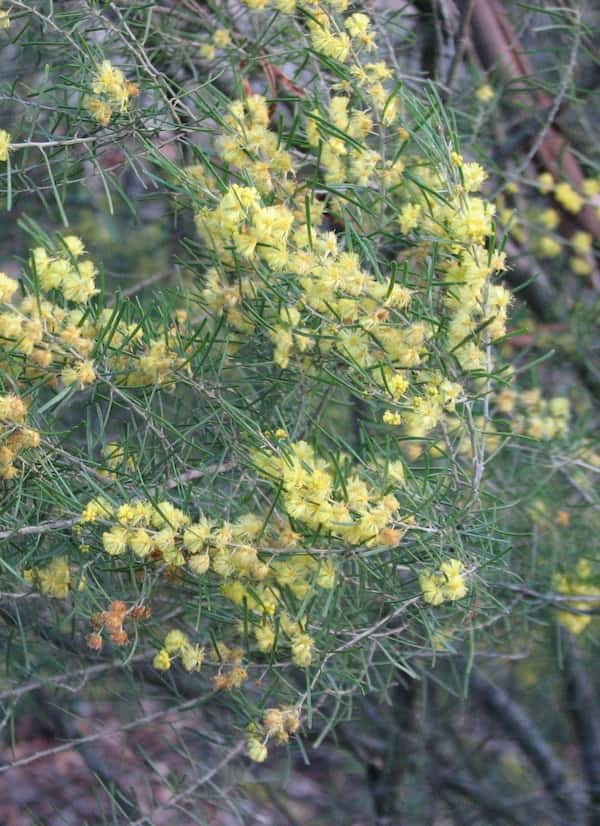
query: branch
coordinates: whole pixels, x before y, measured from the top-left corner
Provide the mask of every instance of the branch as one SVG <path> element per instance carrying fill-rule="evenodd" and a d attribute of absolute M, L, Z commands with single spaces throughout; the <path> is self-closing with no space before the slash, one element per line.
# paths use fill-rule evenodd
<path fill-rule="evenodd" d="M 154 821 L 152 820 L 156 815 L 161 814 L 178 805 L 184 800 L 192 794 L 200 787 L 210 782 L 214 776 L 237 757 L 243 750 L 245 746 L 245 741 L 240 741 L 231 748 L 220 761 L 203 775 L 182 791 L 174 795 L 165 803 L 157 807 L 148 815 L 142 817 L 130 824 L 130 826 L 142 826 L 147 823 L 151 825 Z"/>
<path fill-rule="evenodd" d="M 35 525 L 24 526 L 20 528 L 0 531 L 0 540 L 12 538 L 19 536 L 34 535 L 67 528 L 71 528 L 79 522 L 79 517 L 75 518 L 49 521 Z"/>
<path fill-rule="evenodd" d="M 565 685 L 569 711 L 579 742 L 581 754 L 589 795 L 589 826 L 600 826 L 600 711 L 590 675 L 584 665 L 580 650 L 574 637 L 565 630 L 561 629 L 561 639 L 563 644 L 565 673 Z"/>
<path fill-rule="evenodd" d="M 471 690 L 475 698 L 492 719 L 499 723 L 518 745 L 536 769 L 548 793 L 563 816 L 574 826 L 582 826 L 580 797 L 576 790 L 568 783 L 564 766 L 534 723 L 520 706 L 501 688 L 486 679 L 474 669 L 471 673 L 470 684 Z"/>
<path fill-rule="evenodd" d="M 63 739 L 68 741 L 68 749 L 73 745 L 81 756 L 90 773 L 98 778 L 105 791 L 109 795 L 112 806 L 118 810 L 127 817 L 127 822 L 139 817 L 141 813 L 136 802 L 132 800 L 115 776 L 111 768 L 103 758 L 95 746 L 88 742 L 82 742 L 76 725 L 69 711 L 64 711 L 56 705 L 51 702 L 43 688 L 36 692 L 38 701 L 44 712 L 45 717 L 49 720 L 54 731 L 55 739 Z"/>
<path fill-rule="evenodd" d="M 457 73 L 465 53 L 469 31 L 475 0 L 466 0 L 462 8 L 459 32 L 458 33 L 455 51 L 446 81 L 446 89 L 443 95 L 443 99 L 447 98 L 452 88 Z"/>
<path fill-rule="evenodd" d="M 394 691 L 393 700 L 394 718 L 387 733 L 382 764 L 372 761 L 367 764 L 367 778 L 375 812 L 377 826 L 387 826 L 395 822 L 398 817 L 398 791 L 408 764 L 408 758 L 411 752 L 407 742 L 415 723 L 415 709 L 417 694 L 417 681 L 407 677 L 405 682 L 399 682 Z"/>
<path fill-rule="evenodd" d="M 499 69 L 509 82 L 515 83 L 515 90 L 510 93 L 511 97 L 529 110 L 549 112 L 537 136 L 533 136 L 527 156 L 520 165 L 522 170 L 529 160 L 534 160 L 541 168 L 546 169 L 556 178 L 562 175 L 580 192 L 585 177 L 578 160 L 568 141 L 554 122 L 561 102 L 565 95 L 574 69 L 581 36 L 581 23 L 578 10 L 562 9 L 574 17 L 575 34 L 569 64 L 565 69 L 563 81 L 557 95 L 552 99 L 545 93 L 523 88 L 522 78 L 535 78 L 534 68 L 526 53 L 499 0 L 475 0 L 471 21 L 471 32 L 475 48 L 482 65 L 488 71 Z M 600 219 L 596 216 L 594 207 L 586 204 L 574 219 L 580 227 L 593 235 L 596 239 L 600 238 Z M 463 8 L 469 0 L 461 0 Z"/>

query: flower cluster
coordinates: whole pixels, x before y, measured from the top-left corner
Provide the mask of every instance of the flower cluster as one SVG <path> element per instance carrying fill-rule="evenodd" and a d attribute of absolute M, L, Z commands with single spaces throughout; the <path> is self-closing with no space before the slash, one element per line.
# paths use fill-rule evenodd
<path fill-rule="evenodd" d="M 462 427 L 461 437 L 473 452 L 479 446 L 464 433 L 486 428 L 489 417 L 478 417 L 493 382 L 493 342 L 504 337 L 510 295 L 495 279 L 505 268 L 504 255 L 495 248 L 494 207 L 480 194 L 487 175 L 480 165 L 464 159 L 435 123 L 431 130 L 434 152 L 424 139 L 426 120 L 411 130 L 412 97 L 393 86 L 394 71 L 378 54 L 376 28 L 364 11 L 349 12 L 347 0 L 297 4 L 292 0 L 244 0 L 250 8 L 296 13 L 309 61 L 316 52 L 321 68 L 316 93 L 308 98 L 259 52 L 248 71 L 263 67 L 272 92 L 280 82 L 290 94 L 285 113 L 277 94 L 253 94 L 248 78 L 242 78 L 243 98 L 229 102 L 213 145 L 188 147 L 204 163 L 169 173 L 191 198 L 199 237 L 203 311 L 199 317 L 176 311 L 150 335 L 151 313 L 136 325 L 125 303 L 101 310 L 94 264 L 85 258 L 82 241 L 72 236 L 33 250 L 26 296 L 12 305 L 16 283 L 0 277 L 0 355 L 15 381 L 83 388 L 97 382 L 128 388 L 150 385 L 169 390 L 190 374 L 200 384 L 193 353 L 207 316 L 214 320 L 213 344 L 227 370 L 243 372 L 235 359 L 241 345 L 261 352 L 262 382 L 272 373 L 313 400 L 328 375 L 334 391 L 374 414 L 353 457 L 327 443 L 327 454 L 313 446 L 313 436 L 289 438 L 283 429 L 265 433 L 259 420 L 249 445 L 241 428 L 235 449 L 252 457 L 246 472 L 260 477 L 248 495 L 232 484 L 228 517 L 214 513 L 191 485 L 189 498 L 162 500 L 142 476 L 146 465 L 116 441 L 103 445 L 104 481 L 109 492 L 86 503 L 74 532 L 90 569 L 98 561 L 103 576 L 143 582 L 137 594 L 194 595 L 159 633 L 153 668 L 209 672 L 215 689 L 240 689 L 253 667 L 273 674 L 275 684 L 284 665 L 307 668 L 331 656 L 337 629 L 324 623 L 339 610 L 337 584 L 344 595 L 376 564 L 395 566 L 403 534 L 414 525 L 418 503 L 429 499 L 436 465 L 418 493 L 401 455 L 418 458 L 422 441 L 453 438 L 450 426 Z M 96 71 L 84 106 L 102 126 L 126 110 L 137 89 L 107 60 Z M 421 599 L 433 606 L 462 599 L 468 592 L 468 575 L 461 560 L 450 558 L 428 572 L 416 562 Z M 248 753 L 256 762 L 266 759 L 269 741 L 285 743 L 301 724 L 299 706 L 269 707 L 248 732 Z M 146 618 L 148 607 L 115 600 L 93 617 L 87 645 L 98 651 L 107 638 L 120 647 L 130 642 L 130 621 Z M 70 572 L 56 570 L 36 569 L 32 577 L 47 594 L 68 596 Z M 160 427 L 160 455 L 173 456 L 184 438 L 178 409 L 172 429 Z M 200 48 L 201 58 L 211 60 L 231 43 L 231 31 L 219 28 Z M 192 464 L 205 420 L 201 412 L 183 461 Z M 203 602 L 193 624 L 189 615 L 201 592 Z M 236 510 L 239 501 L 253 501 L 248 514 Z M 182 408 L 192 414 L 190 386 Z M 161 417 L 168 400 L 155 394 Z M 265 479 L 274 489 L 271 503 L 265 493 Z M 308 433 L 299 418 L 296 434 Z M 153 401 L 143 409 L 153 417 Z"/>
<path fill-rule="evenodd" d="M 228 29 L 220 28 L 215 31 L 208 42 L 201 44 L 200 49 L 200 56 L 207 61 L 211 61 L 215 59 L 218 50 L 226 49 L 231 42 L 231 33 Z"/>
<path fill-rule="evenodd" d="M 523 434 L 536 439 L 547 440 L 562 438 L 568 433 L 570 414 L 570 406 L 568 398 L 559 396 L 548 399 L 544 399 L 541 392 L 538 388 L 519 392 L 512 388 L 506 388 L 494 396 L 494 402 L 497 412 L 511 417 L 511 428 L 514 433 Z"/>
<path fill-rule="evenodd" d="M 580 558 L 571 573 L 557 573 L 554 577 L 554 586 L 557 592 L 561 595 L 588 597 L 588 599 L 579 600 L 575 599 L 566 603 L 566 607 L 574 610 L 557 610 L 557 621 L 575 635 L 581 634 L 591 622 L 592 616 L 589 612 L 597 606 L 600 601 L 600 588 L 597 584 L 589 561 L 584 558 Z"/>
<path fill-rule="evenodd" d="M 336 95 L 331 98 L 327 112 L 323 113 L 316 109 L 307 112 L 306 131 L 307 139 L 311 147 L 320 153 L 320 159 L 324 169 L 324 180 L 331 185 L 356 184 L 366 186 L 382 179 L 391 187 L 400 183 L 405 167 L 400 159 L 393 159 L 387 162 L 379 151 L 366 145 L 365 141 L 375 129 L 376 123 L 370 109 L 365 110 L 351 105 L 351 99 L 345 95 Z M 373 77 L 389 76 L 389 70 L 375 72 L 374 67 L 386 64 L 371 64 L 370 72 Z M 335 203 L 340 204 L 339 199 Z"/>
<path fill-rule="evenodd" d="M 394 518 L 399 508 L 399 502 L 392 493 L 384 494 L 355 473 L 348 474 L 348 478 L 335 480 L 332 468 L 327 461 L 317 456 L 313 448 L 304 441 L 289 444 L 289 451 L 280 450 L 280 455 L 257 454 L 255 458 L 258 467 L 264 474 L 282 481 L 286 511 L 293 520 L 302 523 L 312 532 L 319 531 L 352 545 L 395 545 L 400 539 L 402 531 L 394 527 Z"/>
<path fill-rule="evenodd" d="M 311 663 L 314 643 L 306 629 L 306 618 L 294 618 L 286 608 L 290 595 L 302 602 L 315 589 L 332 589 L 335 582 L 335 566 L 331 560 L 315 558 L 298 547 L 302 536 L 293 531 L 280 519 L 265 525 L 265 518 L 252 514 L 243 515 L 235 522 L 215 524 L 204 516 L 194 522 L 187 514 L 167 501 L 156 503 L 141 501 L 114 507 L 103 497 L 89 502 L 82 514 L 78 531 L 99 522 L 111 525 L 102 535 L 103 549 L 110 556 L 120 556 L 129 553 L 146 564 L 156 566 L 166 564 L 171 571 L 184 566 L 195 576 L 210 575 L 224 598 L 250 616 L 251 629 L 258 651 L 268 653 L 278 645 L 289 645 L 293 662 L 303 668 Z M 164 649 L 169 656 L 173 653 L 165 643 Z M 160 660 L 166 667 L 167 659 L 163 654 Z M 260 547 L 252 543 L 261 536 Z M 278 555 L 284 549 L 289 557 Z"/>
<path fill-rule="evenodd" d="M 113 600 L 105 611 L 93 615 L 91 620 L 94 631 L 86 637 L 87 646 L 94 650 L 101 650 L 103 645 L 102 632 L 106 632 L 113 643 L 119 646 L 127 645 L 129 641 L 129 635 L 124 626 L 127 620 L 135 622 L 148 619 L 152 611 L 144 605 L 137 605 L 129 608 L 122 600 Z"/>
<path fill-rule="evenodd" d="M 376 125 L 369 110 L 354 108 L 346 95 L 333 95 L 326 112 L 307 110 L 303 113 L 308 142 L 318 156 L 328 184 L 359 185 L 376 192 L 373 181 L 383 178 L 394 188 L 395 214 L 382 213 L 391 226 L 398 221 L 406 241 L 406 266 L 414 267 L 435 241 L 440 275 L 432 292 L 434 309 L 448 319 L 445 327 L 423 317 L 423 283 L 411 288 L 372 271 L 337 233 L 320 228 L 327 205 L 332 211 L 343 210 L 337 194 L 329 202 L 315 198 L 313 190 L 290 176 L 291 158 L 269 127 L 269 112 L 265 98 L 255 95 L 231 104 L 224 133 L 216 144 L 226 164 L 244 173 L 245 184 L 231 183 L 214 206 L 203 206 L 195 215 L 199 232 L 218 264 L 207 271 L 203 299 L 211 314 L 224 316 L 231 327 L 245 336 L 264 323 L 274 348 L 273 361 L 282 368 L 293 368 L 309 373 L 325 361 L 347 370 L 361 395 L 382 400 L 386 424 L 403 425 L 406 433 L 417 440 L 428 435 L 465 395 L 454 365 L 458 362 L 465 373 L 490 370 L 489 342 L 504 335 L 510 295 L 503 286 L 491 283 L 492 275 L 505 269 L 504 255 L 488 249 L 493 230 L 494 207 L 475 194 L 485 179 L 483 168 L 449 152 L 448 165 L 431 165 L 418 158 L 420 182 L 402 177 L 404 164 L 396 160 L 391 166 L 364 142 Z M 447 358 L 443 371 L 433 364 L 433 354 Z"/>
<path fill-rule="evenodd" d="M 96 268 L 90 260 L 80 260 L 84 250 L 82 242 L 75 235 L 63 238 L 63 248 L 50 251 L 40 246 L 32 251 L 30 262 L 33 281 L 42 293 L 39 297 L 33 292 L 23 297 L 19 302 L 11 303 L 17 289 L 17 283 L 0 280 L 0 359 L 8 371 L 13 366 L 14 375 L 30 379 L 45 377 L 51 384 L 56 384 L 59 376 L 65 384 L 75 384 L 82 387 L 95 381 L 96 373 L 90 357 L 94 348 L 96 329 L 83 308 L 72 305 L 85 305 L 97 291 L 95 284 Z"/>
<path fill-rule="evenodd" d="M 32 268 L 42 290 L 46 293 L 57 289 L 68 301 L 78 304 L 83 304 L 98 292 L 95 281 L 97 273 L 96 267 L 91 260 L 80 261 L 85 252 L 83 242 L 77 236 L 68 236 L 63 239 L 64 249 L 55 251 L 50 255 L 45 247 L 34 247 L 31 258 Z"/>
<path fill-rule="evenodd" d="M 44 594 L 52 598 L 63 599 L 69 595 L 72 583 L 71 571 L 66 556 L 60 555 L 52 559 L 47 565 L 23 570 L 23 576 L 25 581 L 35 586 Z"/>
<path fill-rule="evenodd" d="M 253 762 L 264 762 L 268 755 L 267 742 L 273 738 L 277 743 L 288 743 L 290 736 L 298 731 L 301 722 L 299 709 L 294 706 L 284 706 L 282 707 L 273 707 L 265 709 L 261 723 L 253 723 L 248 727 L 247 754 Z"/>
<path fill-rule="evenodd" d="M 136 84 L 127 81 L 122 69 L 114 67 L 110 61 L 104 59 L 97 69 L 92 80 L 92 87 L 93 95 L 86 95 L 83 102 L 84 106 L 94 119 L 103 126 L 107 126 L 115 112 L 122 113 L 126 111 L 131 98 L 139 95 L 139 89 Z"/>
<path fill-rule="evenodd" d="M 158 651 L 153 660 L 154 667 L 160 671 L 165 671 L 170 669 L 175 661 L 179 659 L 184 669 L 189 672 L 199 671 L 204 663 L 213 667 L 217 672 L 211 677 L 215 690 L 230 690 L 241 688 L 247 678 L 247 670 L 243 663 L 244 659 L 244 651 L 238 646 L 230 647 L 221 641 L 216 641 L 209 647 L 208 658 L 205 647 L 190 642 L 188 635 L 177 629 L 173 629 L 165 636 L 162 648 Z"/>
<path fill-rule="evenodd" d="M 139 325 L 115 318 L 113 311 L 107 308 L 95 315 L 90 301 L 98 292 L 96 281 L 97 270 L 91 259 L 82 260 L 84 245 L 77 236 L 67 236 L 53 246 L 34 248 L 30 257 L 31 291 L 19 301 L 14 301 L 18 288 L 17 282 L 0 272 L 0 365 L 17 380 L 44 380 L 55 388 L 61 383 L 81 389 L 97 380 L 96 361 L 102 360 L 106 366 L 108 375 L 115 383 L 130 386 L 159 385 L 166 389 L 174 386 L 178 370 L 185 360 L 181 345 L 182 327 L 186 320 L 185 313 L 178 312 L 174 325 L 161 331 L 156 338 L 146 336 Z M 99 352 L 99 340 L 103 349 Z"/>
<path fill-rule="evenodd" d="M 244 661 L 244 652 L 239 646 L 227 646 L 223 641 L 217 641 L 213 646 L 211 652 L 211 659 L 217 666 L 217 672 L 212 679 L 215 690 L 229 690 L 240 688 L 244 683 L 247 678 L 247 670 L 243 663 Z"/>
<path fill-rule="evenodd" d="M 519 242 L 530 247 L 542 258 L 552 259 L 568 253 L 568 263 L 572 273 L 579 276 L 588 276 L 594 271 L 593 238 L 589 232 L 582 230 L 571 231 L 569 221 L 562 228 L 560 211 L 550 205 L 541 210 L 538 202 L 533 208 L 518 213 L 515 208 L 517 204 L 510 202 L 511 195 L 518 191 L 517 185 L 513 183 L 506 188 L 507 196 L 502 196 L 498 199 L 499 215 L 502 223 L 510 228 L 510 234 Z M 566 212 L 575 216 L 586 206 L 596 206 L 599 217 L 598 196 L 600 192 L 600 178 L 586 178 L 582 183 L 581 192 L 576 191 L 567 181 L 556 182 L 550 173 L 546 172 L 537 177 L 536 188 L 542 196 L 553 196 L 557 204 Z"/>
<path fill-rule="evenodd" d="M 155 656 L 153 662 L 154 667 L 158 670 L 167 670 L 171 667 L 172 663 L 175 658 L 180 658 L 183 667 L 187 672 L 199 671 L 205 658 L 205 649 L 197 644 L 191 643 L 187 634 L 177 629 L 173 629 L 166 634 L 163 642 L 163 646 Z"/>
<path fill-rule="evenodd" d="M 459 600 L 466 596 L 468 590 L 465 576 L 463 563 L 456 559 L 450 559 L 440 564 L 436 571 L 427 571 L 420 574 L 419 583 L 424 601 L 434 606 L 438 606 L 444 602 Z"/>
<path fill-rule="evenodd" d="M 8 480 L 15 478 L 19 473 L 19 469 L 16 463 L 21 453 L 26 449 L 38 447 L 40 443 L 40 436 L 37 430 L 25 426 L 27 411 L 26 405 L 21 398 L 14 394 L 0 395 L 0 478 Z"/>

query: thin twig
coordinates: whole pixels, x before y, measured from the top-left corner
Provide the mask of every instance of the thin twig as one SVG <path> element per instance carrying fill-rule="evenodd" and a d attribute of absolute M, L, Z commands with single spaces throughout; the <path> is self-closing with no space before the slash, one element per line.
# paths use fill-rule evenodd
<path fill-rule="evenodd" d="M 444 98 L 448 96 L 452 88 L 457 73 L 464 56 L 466 48 L 469 28 L 474 6 L 474 0 L 467 0 L 462 12 L 458 34 L 456 48 L 446 81 L 445 88 L 442 97 Z"/>
<path fill-rule="evenodd" d="M 0 766 L 0 774 L 4 774 L 12 769 L 31 764 L 41 759 L 65 752 L 84 744 L 112 737 L 167 716 L 172 713 L 184 711 L 193 708 L 202 698 L 198 697 L 160 711 L 149 714 L 135 720 L 110 729 L 105 729 L 99 732 L 74 739 L 58 746 L 38 751 L 34 754 Z"/>
<path fill-rule="evenodd" d="M 235 759 L 243 750 L 245 745 L 244 741 L 240 741 L 231 748 L 219 762 L 185 789 L 173 796 L 167 801 L 156 808 L 150 813 L 131 823 L 129 826 L 141 826 L 146 823 L 152 823 L 149 819 L 164 813 L 175 806 L 195 792 L 200 786 L 205 785 L 227 765 Z"/>
<path fill-rule="evenodd" d="M 53 520 L 35 525 L 30 525 L 4 531 L 0 532 L 0 540 L 9 539 L 19 536 L 32 535 L 36 535 L 56 530 L 60 530 L 72 527 L 79 522 L 79 517 L 59 520 Z"/>

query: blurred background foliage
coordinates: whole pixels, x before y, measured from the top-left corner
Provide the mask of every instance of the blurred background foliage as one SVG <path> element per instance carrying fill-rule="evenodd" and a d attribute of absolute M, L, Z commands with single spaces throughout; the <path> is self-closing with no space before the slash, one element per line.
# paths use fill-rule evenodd
<path fill-rule="evenodd" d="M 598 708 L 599 476 L 600 158 L 597 150 L 600 12 L 592 3 L 564 0 L 551 4 L 490 0 L 381 0 L 365 4 L 389 50 L 398 80 L 424 100 L 434 84 L 465 157 L 478 161 L 491 173 L 485 194 L 497 203 L 500 232 L 506 233 L 509 268 L 504 277 L 515 294 L 508 337 L 501 347 L 534 411 L 536 398 L 569 397 L 572 413 L 568 437 L 553 439 L 514 438 L 486 464 L 487 483 L 472 543 L 488 547 L 490 591 L 472 599 L 462 613 L 443 608 L 408 641 L 400 667 L 394 656 L 403 627 L 384 627 L 372 665 L 356 685 L 357 661 L 365 652 L 348 652 L 347 675 L 343 664 L 297 745 L 278 751 L 264 766 L 249 766 L 229 732 L 240 726 L 240 707 L 223 694 L 197 705 L 198 685 L 184 674 L 157 676 L 143 650 L 113 661 L 83 650 L 75 618 L 48 606 L 43 656 L 25 641 L 36 603 L 1 594 L 2 640 L 12 667 L 0 683 L 4 737 L 0 769 L 0 820 L 9 824 L 127 823 L 395 824 L 545 824 L 600 825 L 600 716 Z M 203 254 L 193 228 L 193 192 L 178 178 L 178 170 L 201 159 L 227 100 L 240 95 L 242 77 L 266 94 L 280 79 L 264 67 L 272 18 L 249 18 L 242 3 L 163 0 L 159 3 L 5 0 L 11 25 L 0 33 L 0 124 L 24 147 L 1 175 L 0 269 L 16 277 L 33 239 L 62 230 L 82 237 L 93 260 L 102 263 L 106 293 L 132 296 L 158 317 L 181 305 L 186 290 L 196 290 Z M 202 440 L 184 440 L 182 454 L 162 464 L 160 450 L 141 452 L 141 475 L 152 486 L 192 462 L 218 463 L 228 450 L 229 429 L 216 427 L 223 402 L 207 396 Z M 140 87 L 139 101 L 104 130 L 82 106 L 94 62 L 110 58 Z M 343 393 L 332 392 L 322 430 L 356 437 L 356 413 Z M 201 50 L 217 27 L 234 28 L 246 57 L 233 68 L 227 57 Z M 84 420 L 85 404 L 59 410 L 64 428 L 101 441 L 96 420 Z M 255 380 L 254 414 L 277 425 L 270 400 L 261 404 L 262 362 L 269 354 L 259 351 L 249 369 Z M 153 407 L 161 422 L 190 423 L 199 410 L 166 400 Z M 226 512 L 236 472 L 213 479 L 206 499 Z M 586 196 L 580 208 L 541 176 L 545 174 Z M 235 373 L 230 375 L 229 416 L 243 410 Z M 300 401 L 282 383 L 279 405 L 288 416 Z M 131 445 L 160 443 L 160 432 L 141 437 L 132 426 Z M 58 484 L 45 497 L 69 498 Z M 287 63 L 277 64 L 284 73 L 295 60 L 293 43 Z M 369 614 L 368 594 L 355 612 Z M 107 726 L 116 731 L 109 739 L 98 734 Z"/>

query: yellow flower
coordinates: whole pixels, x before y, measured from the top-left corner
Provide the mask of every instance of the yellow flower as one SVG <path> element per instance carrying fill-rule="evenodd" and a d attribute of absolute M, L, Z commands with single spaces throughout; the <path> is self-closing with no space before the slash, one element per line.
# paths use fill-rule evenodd
<path fill-rule="evenodd" d="M 446 580 L 442 588 L 444 598 L 451 601 L 459 600 L 467 594 L 467 588 L 464 576 L 464 567 L 463 563 L 456 559 L 450 559 L 440 565 L 439 571 L 444 576 Z"/>
<path fill-rule="evenodd" d="M 4 273 L 0 271 L 0 303 L 8 303 L 12 298 L 18 287 L 17 281 L 9 277 Z"/>
<path fill-rule="evenodd" d="M 65 556 L 60 556 L 53 559 L 47 566 L 35 570 L 35 578 L 41 591 L 48 596 L 55 598 L 64 598 L 68 596 L 71 581 L 70 570 Z"/>
<path fill-rule="evenodd" d="M 151 551 L 153 547 L 153 542 L 151 537 L 146 530 L 140 528 L 133 531 L 128 538 L 129 547 L 138 557 L 143 558 L 147 556 Z"/>
<path fill-rule="evenodd" d="M 544 257 L 551 258 L 560 255 L 562 248 L 559 242 L 553 238 L 545 236 L 540 239 L 538 247 L 539 253 Z"/>
<path fill-rule="evenodd" d="M 204 550 L 205 544 L 211 532 L 211 524 L 206 520 L 190 525 L 184 532 L 183 539 L 184 544 L 191 554 L 199 554 Z"/>
<path fill-rule="evenodd" d="M 230 580 L 221 586 L 221 591 L 224 596 L 236 605 L 241 606 L 249 596 L 247 591 L 239 580 Z"/>
<path fill-rule="evenodd" d="M 307 633 L 298 633 L 292 639 L 292 658 L 294 663 L 301 667 L 307 667 L 312 662 L 312 650 L 314 646 L 314 641 Z"/>
<path fill-rule="evenodd" d="M 384 423 L 396 426 L 402 424 L 402 418 L 400 414 L 396 411 L 386 410 L 383 415 L 383 421 Z"/>
<path fill-rule="evenodd" d="M 554 194 L 557 201 L 569 212 L 575 214 L 579 212 L 584 204 L 583 199 L 572 187 L 568 182 L 561 182 L 554 188 Z"/>
<path fill-rule="evenodd" d="M 68 250 L 75 258 L 79 257 L 84 254 L 85 248 L 83 243 L 79 237 L 75 236 L 67 236 L 63 238 L 63 241 Z"/>
<path fill-rule="evenodd" d="M 600 194 L 600 179 L 586 178 L 583 182 L 583 191 L 586 196 L 591 197 Z"/>
<path fill-rule="evenodd" d="M 577 635 L 581 634 L 591 622 L 591 615 L 573 613 L 566 611 L 557 611 L 556 615 L 558 622 L 566 628 L 572 634 Z M 584 602 L 577 603 L 573 602 L 573 607 L 585 610 L 588 608 L 588 603 Z"/>
<path fill-rule="evenodd" d="M 199 576 L 207 572 L 210 566 L 210 557 L 208 553 L 202 553 L 191 555 L 188 561 L 188 566 L 193 573 Z"/>
<path fill-rule="evenodd" d="M 154 544 L 163 554 L 171 552 L 175 547 L 175 532 L 169 527 L 164 527 L 154 535 Z"/>
<path fill-rule="evenodd" d="M 272 650 L 275 642 L 275 630 L 272 625 L 255 626 L 254 632 L 258 649 L 262 652 L 267 653 Z"/>
<path fill-rule="evenodd" d="M 18 423 L 24 422 L 27 411 L 25 403 L 17 396 L 13 394 L 8 394 L 0 397 L 0 418 Z"/>
<path fill-rule="evenodd" d="M 345 20 L 344 24 L 352 39 L 356 40 L 368 50 L 375 48 L 375 33 L 370 27 L 370 20 L 367 15 L 359 12 L 351 15 Z"/>
<path fill-rule="evenodd" d="M 435 606 L 440 605 L 444 600 L 444 590 L 443 592 L 444 579 L 439 574 L 423 573 L 419 577 L 419 585 L 421 589 L 424 601 Z"/>
<path fill-rule="evenodd" d="M 268 751 L 266 745 L 258 739 L 254 737 L 250 737 L 247 742 L 247 753 L 250 759 L 256 762 L 261 763 L 265 761 L 268 755 Z M 249 0 L 245 0 L 248 4 Z"/>
<path fill-rule="evenodd" d="M 590 261 L 584 258 L 574 256 L 569 259 L 569 262 L 572 270 L 576 275 L 585 276 L 591 274 L 592 270 L 592 265 Z"/>
<path fill-rule="evenodd" d="M 103 545 L 105 550 L 109 555 L 114 556 L 120 555 L 125 553 L 127 549 L 128 539 L 128 529 L 118 526 L 113 526 L 110 530 L 102 534 Z"/>
<path fill-rule="evenodd" d="M 214 45 L 210 43 L 205 43 L 200 46 L 199 51 L 200 56 L 204 59 L 210 61 L 214 59 L 216 54 L 216 49 Z"/>
<path fill-rule="evenodd" d="M 96 375 L 93 363 L 88 361 L 82 361 L 75 366 L 65 367 L 61 373 L 61 377 L 65 385 L 77 384 L 80 390 L 92 383 L 96 380 Z"/>
<path fill-rule="evenodd" d="M 96 97 L 89 96 L 85 96 L 83 100 L 83 106 L 92 116 L 95 120 L 103 126 L 107 126 L 109 123 L 113 114 L 113 111 L 111 107 L 107 102 Z"/>
<path fill-rule="evenodd" d="M 132 84 L 128 84 L 122 71 L 112 65 L 110 61 L 104 59 L 98 68 L 94 76 L 92 84 L 92 89 L 95 94 L 105 96 L 109 104 L 123 111 L 124 111 L 131 96 L 137 91 Z"/>
<path fill-rule="evenodd" d="M 554 184 L 554 179 L 552 175 L 548 172 L 544 172 L 539 175 L 537 179 L 537 185 L 539 190 L 542 194 L 546 194 L 552 191 Z"/>
<path fill-rule="evenodd" d="M 583 231 L 576 231 L 571 240 L 572 245 L 576 252 L 582 255 L 585 255 L 591 252 L 592 248 L 593 238 L 590 233 Z"/>
<path fill-rule="evenodd" d="M 212 39 L 215 47 L 220 48 L 225 48 L 231 41 L 230 30 L 222 28 L 216 30 L 213 35 Z"/>
<path fill-rule="evenodd" d="M 62 280 L 61 288 L 64 296 L 68 300 L 79 303 L 84 303 L 99 291 L 95 286 L 94 279 L 83 276 L 83 264 L 79 273 L 73 269 L 67 273 Z"/>
<path fill-rule="evenodd" d="M 155 669 L 160 670 L 169 670 L 171 666 L 171 659 L 169 653 L 165 649 L 161 649 L 155 656 L 153 660 L 153 665 Z"/>
<path fill-rule="evenodd" d="M 552 208 L 548 208 L 541 213 L 538 217 L 538 221 L 545 227 L 550 230 L 554 230 L 558 226 L 560 219 L 558 212 Z"/>
<path fill-rule="evenodd" d="M 404 206 L 400 211 L 399 220 L 401 230 L 403 234 L 407 234 L 416 228 L 418 225 L 422 209 L 420 205 L 409 203 Z"/>
<path fill-rule="evenodd" d="M 8 155 L 11 148 L 11 136 L 6 130 L 0 129 L 0 161 L 6 162 L 8 159 Z"/>
<path fill-rule="evenodd" d="M 184 647 L 181 657 L 181 661 L 184 669 L 189 672 L 195 671 L 199 671 L 203 663 L 205 656 L 204 648 L 198 645 L 188 645 Z"/>
<path fill-rule="evenodd" d="M 88 502 L 82 513 L 80 521 L 82 523 L 92 523 L 97 521 L 101 518 L 109 518 L 113 513 L 113 509 L 109 502 L 101 496 Z"/>
<path fill-rule="evenodd" d="M 474 192 L 480 190 L 484 181 L 486 180 L 487 174 L 480 164 L 474 162 L 464 163 L 462 169 L 464 187 L 467 192 Z"/>
<path fill-rule="evenodd" d="M 488 84 L 484 84 L 477 89 L 475 93 L 476 99 L 483 103 L 488 102 L 494 98 L 495 93 L 492 87 Z"/>
<path fill-rule="evenodd" d="M 321 52 L 325 55 L 341 62 L 345 62 L 350 52 L 350 38 L 345 33 L 333 34 L 330 28 L 326 15 L 324 21 L 309 23 L 309 27 L 312 43 L 315 50 Z"/>
<path fill-rule="evenodd" d="M 169 654 L 180 654 L 186 646 L 189 646 L 189 639 L 185 633 L 177 629 L 170 630 L 165 637 L 163 645 L 164 650 Z"/>
<path fill-rule="evenodd" d="M 335 586 L 336 572 L 336 568 L 333 562 L 328 559 L 320 564 L 317 575 L 316 582 L 319 586 L 325 589 L 331 589 Z"/>

